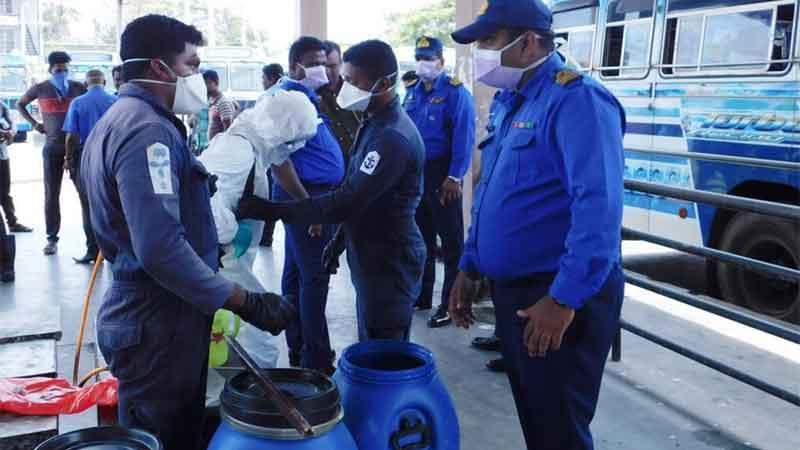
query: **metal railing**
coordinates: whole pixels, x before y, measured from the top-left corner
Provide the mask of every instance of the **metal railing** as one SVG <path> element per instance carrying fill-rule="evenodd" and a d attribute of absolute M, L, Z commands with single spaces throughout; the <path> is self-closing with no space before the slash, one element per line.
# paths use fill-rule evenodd
<path fill-rule="evenodd" d="M 668 284 L 657 282 L 641 274 L 626 270 L 627 282 L 631 284 L 672 299 L 794 343 L 800 344 L 800 328 L 792 326 L 747 310 L 693 294 Z M 630 180 L 624 180 L 626 189 L 651 195 L 667 197 L 691 202 L 710 204 L 727 210 L 751 212 L 800 222 L 800 207 L 793 205 L 704 191 L 667 186 L 653 183 Z M 741 267 L 768 277 L 800 284 L 800 270 L 770 263 L 711 248 L 691 245 L 640 231 L 624 228 L 622 237 L 647 241 L 683 252 Z M 622 320 L 620 328 L 769 394 L 800 407 L 800 396 L 696 351 L 664 338 L 649 330 Z M 795 163 L 718 155 L 670 152 L 648 150 L 642 153 L 685 157 L 689 159 L 717 161 L 717 162 L 778 169 L 800 171 L 800 164 Z M 622 356 L 622 340 L 619 332 L 612 348 L 612 361 L 620 361 Z"/>

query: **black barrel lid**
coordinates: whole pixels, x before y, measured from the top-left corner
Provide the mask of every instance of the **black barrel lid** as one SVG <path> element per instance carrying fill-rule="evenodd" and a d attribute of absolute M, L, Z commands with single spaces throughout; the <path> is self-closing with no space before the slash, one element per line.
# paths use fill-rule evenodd
<path fill-rule="evenodd" d="M 75 431 L 51 438 L 39 445 L 35 450 L 163 450 L 163 446 L 156 437 L 144 431 L 119 427 L 98 427 Z"/>
<path fill-rule="evenodd" d="M 316 371 L 305 369 L 265 369 L 266 373 L 282 392 L 287 395 L 312 426 L 316 426 L 328 423 L 338 418 L 341 411 L 339 391 L 332 379 Z M 264 392 L 249 372 L 242 372 L 227 381 L 221 396 L 221 404 L 226 414 L 239 421 L 252 426 L 277 429 L 290 429 L 294 428 L 281 414 L 276 405 L 265 396 Z"/>

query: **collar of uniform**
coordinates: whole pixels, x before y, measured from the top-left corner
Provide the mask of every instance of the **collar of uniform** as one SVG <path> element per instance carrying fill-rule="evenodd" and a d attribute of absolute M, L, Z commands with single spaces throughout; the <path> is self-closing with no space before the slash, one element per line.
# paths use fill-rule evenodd
<path fill-rule="evenodd" d="M 124 84 L 120 87 L 119 96 L 122 97 L 132 97 L 141 99 L 160 111 L 174 116 L 174 114 L 161 99 L 148 90 L 141 86 L 135 82 L 129 82 Z"/>
<path fill-rule="evenodd" d="M 394 117 L 401 108 L 399 96 L 395 95 L 395 98 L 386 106 L 382 109 L 371 114 L 368 118 L 369 121 L 374 122 L 378 122 L 387 121 Z"/>
<path fill-rule="evenodd" d="M 101 85 L 92 85 L 88 87 L 87 92 L 92 92 L 97 93 L 105 90 L 105 87 Z"/>
<path fill-rule="evenodd" d="M 554 79 L 553 75 L 564 66 L 563 62 L 556 52 L 553 52 L 545 62 L 535 70 L 534 75 L 522 87 L 518 92 L 529 100 L 536 98 L 547 81 L 550 80 L 552 83 Z"/>
<path fill-rule="evenodd" d="M 449 81 L 446 74 L 443 72 L 432 82 L 432 88 L 429 92 L 426 88 L 425 83 L 421 78 L 414 87 L 423 97 L 431 94 L 444 88 Z"/>
<path fill-rule="evenodd" d="M 182 121 L 173 113 L 171 109 L 167 108 L 163 101 L 148 90 L 134 82 L 129 82 L 122 85 L 119 92 L 119 97 L 130 97 L 139 99 L 149 104 L 156 112 L 169 120 L 178 130 L 185 140 L 187 134 L 186 129 Z"/>

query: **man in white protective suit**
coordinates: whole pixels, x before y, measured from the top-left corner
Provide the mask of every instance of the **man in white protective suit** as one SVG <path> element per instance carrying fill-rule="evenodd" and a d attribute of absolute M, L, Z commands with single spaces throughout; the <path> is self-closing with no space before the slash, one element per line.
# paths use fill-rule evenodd
<path fill-rule="evenodd" d="M 235 212 L 238 202 L 246 192 L 268 200 L 270 187 L 266 175 L 266 167 L 283 164 L 293 152 L 303 147 L 306 141 L 315 135 L 319 122 L 317 111 L 306 96 L 299 92 L 277 91 L 274 95 L 261 97 L 254 107 L 241 113 L 228 130 L 215 136 L 199 159 L 210 173 L 216 176 L 216 192 L 211 199 L 211 204 L 221 250 L 221 265 L 220 274 L 254 293 L 267 291 L 252 271 L 264 225 L 263 221 L 246 219 L 237 220 Z M 244 323 L 237 338 L 261 367 L 275 367 L 278 357 L 276 338 Z"/>

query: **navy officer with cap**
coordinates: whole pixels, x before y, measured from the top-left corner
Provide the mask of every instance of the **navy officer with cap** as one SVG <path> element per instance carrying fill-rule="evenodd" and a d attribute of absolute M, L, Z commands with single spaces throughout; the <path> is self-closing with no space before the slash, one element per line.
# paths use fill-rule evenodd
<path fill-rule="evenodd" d="M 187 148 L 185 127 L 176 114 L 194 114 L 206 105 L 206 92 L 196 48 L 204 39 L 196 28 L 165 16 L 148 15 L 129 23 L 120 39 L 125 81 L 118 99 L 97 123 L 86 141 L 81 163 L 83 183 L 87 190 L 93 227 L 103 256 L 109 261 L 114 279 L 97 314 L 98 345 L 113 375 L 119 379 L 118 421 L 124 427 L 145 429 L 159 436 L 167 450 L 200 450 L 212 319 L 217 308 L 229 309 L 259 328 L 278 335 L 295 316 L 294 309 L 277 295 L 246 292 L 217 273 L 219 251 L 216 230 L 211 210 L 209 174 Z"/>
<path fill-rule="evenodd" d="M 471 224 L 458 278 L 453 288 L 450 307 L 456 323 L 465 327 L 472 323 L 470 302 L 480 274 L 492 279 L 498 333 L 518 413 L 529 450 L 588 450 L 594 448 L 589 426 L 595 412 L 605 361 L 617 330 L 623 297 L 624 279 L 620 264 L 620 245 L 623 191 L 623 135 L 626 121 L 622 107 L 612 94 L 592 79 L 566 68 L 561 57 L 554 51 L 551 13 L 541 0 L 491 0 L 474 23 L 453 33 L 455 42 L 477 44 L 473 54 L 477 80 L 501 90 L 493 103 L 488 136 L 482 143 L 482 176 L 476 192 Z"/>
<path fill-rule="evenodd" d="M 462 180 L 469 167 L 475 140 L 475 114 L 473 98 L 460 81 L 444 73 L 443 44 L 439 39 L 423 36 L 416 41 L 415 56 L 417 63 L 416 74 L 421 80 L 408 90 L 404 103 L 405 110 L 415 123 L 425 143 L 426 153 L 423 196 L 417 212 L 416 219 L 426 244 L 427 256 L 421 292 L 416 304 L 418 309 L 431 309 L 435 276 L 437 234 L 441 239 L 445 273 L 440 306 L 427 323 L 432 327 L 446 326 L 451 321 L 448 311 L 448 302 L 451 288 L 458 272 L 458 264 L 463 252 L 464 232 L 462 196 Z"/>
<path fill-rule="evenodd" d="M 355 289 L 359 337 L 361 341 L 377 339 L 408 340 L 414 303 L 419 294 L 426 247 L 414 218 L 422 192 L 424 157 L 424 145 L 418 131 L 403 109 L 395 90 L 398 76 L 398 63 L 390 46 L 382 41 L 369 40 L 350 47 L 343 55 L 343 86 L 337 100 L 343 109 L 364 114 L 364 121 L 356 137 L 345 180 L 335 191 L 296 202 L 275 203 L 252 197 L 241 200 L 240 216 L 257 219 L 281 219 L 290 223 L 343 223 L 323 254 L 325 268 L 335 274 L 339 256 L 345 250 Z"/>

